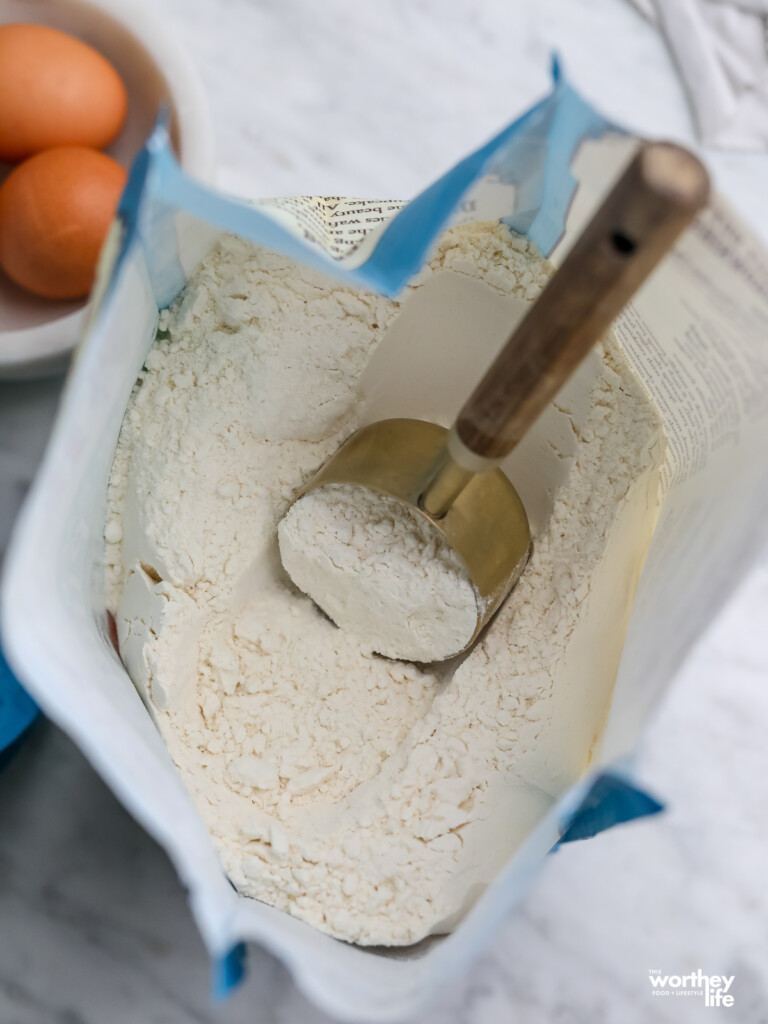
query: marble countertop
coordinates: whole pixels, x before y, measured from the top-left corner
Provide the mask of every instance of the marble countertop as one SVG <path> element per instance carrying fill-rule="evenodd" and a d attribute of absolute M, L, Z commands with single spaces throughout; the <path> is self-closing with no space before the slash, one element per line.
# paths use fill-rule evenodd
<path fill-rule="evenodd" d="M 710 1020 L 719 1014 L 744 1024 L 768 1022 L 768 686 L 768 644 L 768 558 L 763 557 L 691 655 L 648 733 L 640 759 L 642 781 L 668 802 L 667 814 L 567 846 L 551 857 L 522 906 L 478 963 L 423 1017 L 420 1024 L 587 1024 Z M 666 50 L 655 33 L 624 0 L 388 0 L 374 5 L 351 0 L 154 0 L 196 60 L 210 99 L 216 127 L 220 186 L 245 195 L 321 193 L 361 196 L 410 196 L 547 89 L 549 52 L 558 50 L 574 83 L 609 115 L 642 133 L 692 140 L 689 114 Z M 68 740 L 53 727 L 42 723 L 0 779 L 0 1024 L 319 1024 L 329 1019 L 303 999 L 284 968 L 257 947 L 249 949 L 248 980 L 228 1003 L 210 1003 L 208 963 L 175 874 L 164 855 L 134 823 Z M 57 380 L 0 386 L 0 550 L 42 449 L 61 385 Z M 768 155 L 707 154 L 717 182 L 768 241 Z M 684 973 L 733 974 L 734 1009 L 705 1009 L 698 1000 L 652 998 L 647 972 Z"/>

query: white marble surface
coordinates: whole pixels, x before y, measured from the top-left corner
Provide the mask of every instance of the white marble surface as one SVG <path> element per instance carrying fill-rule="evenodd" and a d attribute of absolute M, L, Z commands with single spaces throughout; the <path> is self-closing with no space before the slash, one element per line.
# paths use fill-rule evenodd
<path fill-rule="evenodd" d="M 586 843 L 572 844 L 549 858 L 538 883 L 481 960 L 420 1020 L 425 1024 L 587 1024 L 730 1019 L 748 1024 L 768 1021 L 768 643 L 768 560 L 764 557 L 690 658 L 647 736 L 641 759 L 642 780 L 670 803 L 664 817 L 620 828 Z M 622 0 L 390 0 L 366 4 L 353 0 L 156 0 L 196 60 L 211 99 L 219 143 L 220 183 L 231 190 L 263 195 L 303 192 L 408 197 L 546 89 L 548 52 L 558 48 L 575 83 L 611 116 L 647 134 L 691 139 L 687 109 L 664 48 L 653 32 Z M 209 1004 L 207 962 L 177 881 L 165 857 L 124 812 L 67 739 L 44 724 L 0 779 L 0 1024 L 320 1024 L 327 1019 L 298 994 L 286 971 L 264 952 L 250 948 L 248 982 L 226 1005 Z M 45 436 L 60 382 L 0 387 L 0 548 Z M 718 154 L 710 158 L 718 182 L 768 240 L 768 157 Z M 699 1001 L 651 998 L 647 971 L 684 972 L 735 974 L 733 1010 L 704 1009 Z"/>

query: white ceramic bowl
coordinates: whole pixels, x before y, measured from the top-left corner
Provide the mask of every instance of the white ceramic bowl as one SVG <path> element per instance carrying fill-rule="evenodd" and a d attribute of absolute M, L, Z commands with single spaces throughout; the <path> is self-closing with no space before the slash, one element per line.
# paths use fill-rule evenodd
<path fill-rule="evenodd" d="M 128 116 L 120 136 L 106 152 L 128 169 L 152 129 L 159 105 L 165 102 L 171 113 L 171 139 L 182 166 L 192 175 L 210 182 L 213 169 L 213 146 L 211 124 L 207 106 L 193 63 L 176 41 L 172 30 L 136 0 L 0 0 L 0 23 L 21 22 L 45 24 L 69 32 L 93 46 L 113 64 L 122 78 L 129 96 Z M 16 286 L 0 270 L 0 379 L 40 376 L 61 370 L 79 337 L 85 317 L 87 300 L 62 301 L 39 299 Z M 0 181 L 10 168 L 0 163 Z"/>

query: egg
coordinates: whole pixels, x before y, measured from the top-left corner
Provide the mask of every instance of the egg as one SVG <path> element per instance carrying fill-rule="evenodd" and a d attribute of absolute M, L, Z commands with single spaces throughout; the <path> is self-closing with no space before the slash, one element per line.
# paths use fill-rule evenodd
<path fill-rule="evenodd" d="M 102 148 L 110 144 L 120 132 L 127 111 L 127 96 L 125 88 L 115 69 L 98 51 L 71 35 L 47 26 L 32 24 L 12 23 L 0 26 L 0 160 L 15 162 L 48 148 L 66 145 L 80 145 Z"/>
<path fill-rule="evenodd" d="M 59 147 L 37 154 L 15 168 L 0 188 L 0 267 L 19 285 L 40 296 L 64 299 L 85 296 L 91 288 L 101 247 L 116 209 L 127 177 L 124 169 L 105 154 L 83 147 Z"/>

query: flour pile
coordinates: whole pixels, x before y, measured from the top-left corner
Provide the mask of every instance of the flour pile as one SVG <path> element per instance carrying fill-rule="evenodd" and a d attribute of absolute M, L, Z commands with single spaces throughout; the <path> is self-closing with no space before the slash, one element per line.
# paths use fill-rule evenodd
<path fill-rule="evenodd" d="M 226 237 L 200 265 L 182 296 L 161 319 L 162 332 L 147 359 L 126 413 L 110 482 L 106 532 L 110 605 L 116 616 L 121 656 L 149 705 L 237 888 L 343 939 L 366 944 L 406 944 L 450 926 L 500 868 L 563 788 L 585 771 L 600 736 L 616 673 L 632 596 L 653 525 L 662 447 L 659 417 L 616 346 L 609 341 L 596 360 L 588 413 L 580 421 L 565 407 L 561 417 L 572 424 L 573 453 L 562 453 L 563 478 L 552 488 L 549 517 L 534 539 L 534 555 L 521 581 L 472 652 L 457 666 L 428 668 L 375 656 L 354 635 L 339 629 L 290 583 L 280 565 L 275 529 L 297 491 L 358 424 L 362 409 L 357 383 L 368 359 L 401 308 L 397 302 L 340 285 L 283 257 Z M 494 222 L 447 232 L 414 288 L 445 269 L 481 279 L 500 294 L 535 299 L 548 278 L 548 268 L 527 241 Z"/>
<path fill-rule="evenodd" d="M 282 563 L 294 583 L 317 603 L 344 632 L 355 638 L 362 649 L 390 657 L 425 662 L 447 659 L 467 646 L 477 625 L 478 598 L 464 565 L 444 538 L 428 521 L 391 497 L 359 487 L 336 484 L 313 490 L 299 500 L 279 524 L 278 535 Z"/>

